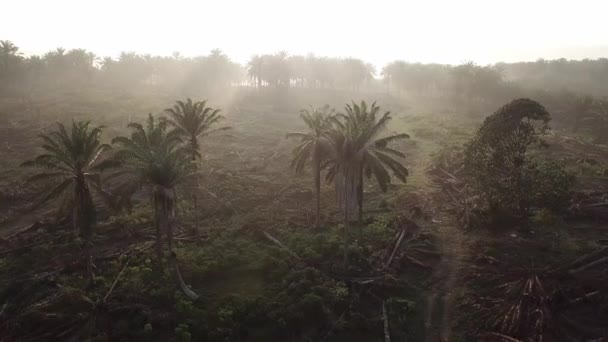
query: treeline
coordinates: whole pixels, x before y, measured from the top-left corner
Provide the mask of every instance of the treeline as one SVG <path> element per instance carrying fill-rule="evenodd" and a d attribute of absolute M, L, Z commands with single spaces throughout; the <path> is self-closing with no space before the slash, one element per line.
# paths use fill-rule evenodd
<path fill-rule="evenodd" d="M 88 88 L 106 88 L 118 92 L 130 92 L 144 89 L 176 94 L 196 94 L 206 91 L 240 86 L 272 89 L 301 88 L 384 92 L 413 101 L 428 100 L 460 108 L 480 104 L 484 108 L 493 108 L 514 98 L 529 97 L 540 99 L 554 116 L 557 123 L 571 128 L 576 132 L 588 131 L 596 141 L 606 142 L 605 132 L 608 128 L 608 82 L 608 59 L 570 61 L 566 59 L 481 66 L 470 62 L 459 65 L 426 64 L 397 61 L 388 64 L 378 71 L 371 64 L 356 58 L 338 58 L 292 55 L 283 52 L 253 56 L 246 65 L 239 65 L 219 50 L 212 50 L 209 55 L 187 58 L 175 53 L 172 57 L 155 56 L 124 52 L 117 58 L 101 58 L 83 49 L 66 50 L 59 48 L 40 56 L 24 56 L 11 41 L 0 41 L 0 96 L 16 96 L 31 98 L 51 90 L 68 90 Z"/>
<path fill-rule="evenodd" d="M 459 65 L 409 63 L 404 61 L 395 61 L 378 70 L 371 64 L 357 58 L 336 58 L 313 56 L 289 55 L 283 52 L 253 56 L 247 64 L 243 66 L 233 61 L 220 50 L 212 50 L 209 55 L 187 58 L 175 53 L 171 57 L 123 52 L 116 58 L 106 57 L 102 58 L 87 50 L 58 48 L 41 56 L 25 56 L 11 41 L 0 41 L 0 78 L 3 92 L 14 90 L 30 90 L 41 85 L 77 87 L 87 84 L 117 86 L 149 85 L 166 88 L 173 87 L 193 88 L 197 89 L 243 85 L 262 87 L 295 87 L 348 89 L 357 90 L 364 86 L 388 89 L 397 92 L 405 92 L 417 95 L 443 95 L 447 93 L 455 93 L 466 98 L 511 97 L 521 88 L 550 91 L 564 91 L 601 97 L 608 95 L 608 58 L 578 61 L 562 59 L 557 60 L 513 63 L 499 63 L 494 65 L 480 66 L 470 62 Z"/>

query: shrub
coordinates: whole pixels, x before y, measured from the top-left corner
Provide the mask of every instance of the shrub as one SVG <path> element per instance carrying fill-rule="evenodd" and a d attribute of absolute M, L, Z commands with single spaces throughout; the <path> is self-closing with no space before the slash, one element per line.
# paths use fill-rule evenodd
<path fill-rule="evenodd" d="M 523 175 L 528 167 L 526 155 L 529 145 L 541 143 L 541 137 L 549 128 L 550 115 L 542 105 L 530 99 L 517 99 L 502 107 L 493 114 L 487 117 L 474 138 L 466 145 L 464 160 L 465 171 L 470 185 L 476 192 L 480 193 L 489 206 L 490 215 L 495 219 L 507 216 L 522 216 L 526 214 L 530 202 L 527 178 Z"/>
<path fill-rule="evenodd" d="M 546 161 L 536 162 L 533 160 L 528 160 L 524 172 L 524 183 L 526 184 L 529 207 L 549 210 L 555 213 L 559 213 L 568 206 L 575 179 L 574 175 L 566 170 L 563 164 L 553 161 Z"/>

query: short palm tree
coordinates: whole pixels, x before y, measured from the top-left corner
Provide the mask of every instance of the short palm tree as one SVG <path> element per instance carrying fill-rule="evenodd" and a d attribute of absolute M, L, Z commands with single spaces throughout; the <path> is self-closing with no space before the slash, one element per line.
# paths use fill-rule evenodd
<path fill-rule="evenodd" d="M 164 118 L 156 119 L 150 113 L 146 126 L 136 123 L 131 123 L 127 126 L 132 130 L 130 137 L 115 137 L 112 142 L 121 146 L 114 157 L 121 164 L 122 168 L 110 176 L 113 177 L 122 176 L 125 182 L 122 188 L 126 191 L 133 193 L 141 188 L 147 187 L 151 191 L 155 216 L 156 240 L 156 248 L 157 256 L 162 260 L 162 233 L 166 233 L 168 246 L 171 253 L 172 243 L 172 225 L 174 216 L 175 196 L 176 187 L 186 176 L 189 171 L 191 162 L 188 154 L 182 147 L 182 142 L 177 132 L 168 130 L 168 123 Z"/>
<path fill-rule="evenodd" d="M 316 212 L 315 221 L 316 227 L 320 227 L 320 184 L 322 164 L 328 157 L 331 150 L 325 131 L 329 128 L 330 119 L 333 115 L 333 111 L 329 111 L 329 105 L 319 109 L 311 107 L 310 111 L 305 109 L 301 111 L 301 117 L 310 131 L 303 133 L 288 133 L 287 138 L 291 137 L 300 138 L 300 142 L 294 150 L 294 158 L 290 166 L 298 173 L 302 172 L 306 164 L 310 161 L 312 164 L 314 176 L 314 185 Z"/>
<path fill-rule="evenodd" d="M 390 112 L 385 112 L 378 120 L 376 116 L 381 110 L 374 102 L 369 109 L 364 101 L 359 104 L 346 105 L 346 114 L 338 115 L 332 119 L 332 126 L 326 133 L 333 150 L 331 154 L 332 158 L 328 161 L 329 169 L 327 175 L 327 181 L 335 181 L 336 192 L 338 203 L 343 215 L 345 228 L 345 265 L 347 259 L 348 223 L 354 220 L 355 211 L 359 213 L 358 217 L 361 218 L 363 199 L 363 176 L 370 178 L 374 176 L 382 190 L 386 191 L 391 179 L 389 171 L 402 181 L 406 181 L 408 170 L 395 157 L 403 158 L 404 154 L 387 146 L 389 142 L 398 139 L 407 138 L 407 134 L 399 134 L 378 138 L 387 123 L 391 119 Z"/>
<path fill-rule="evenodd" d="M 173 107 L 164 110 L 171 116 L 168 123 L 173 126 L 177 134 L 182 137 L 189 146 L 192 160 L 194 161 L 201 156 L 200 151 L 199 139 L 203 138 L 214 133 L 231 129 L 230 127 L 212 128 L 225 118 L 220 113 L 221 110 L 206 106 L 206 101 L 194 102 L 189 98 L 185 101 L 177 101 Z"/>
<path fill-rule="evenodd" d="M 100 157 L 104 151 L 111 147 L 100 142 L 100 135 L 102 127 L 92 126 L 89 121 L 73 121 L 71 131 L 67 130 L 63 124 L 58 123 L 58 129 L 46 134 L 41 134 L 40 138 L 44 141 L 42 147 L 45 152 L 34 159 L 23 163 L 22 166 L 42 168 L 46 170 L 29 178 L 28 182 L 46 181 L 47 184 L 52 184 L 41 196 L 36 205 L 40 205 L 57 198 L 64 196 L 62 209 L 72 205 L 73 228 L 79 231 L 80 236 L 87 244 L 87 274 L 92 277 L 91 238 L 96 220 L 96 212 L 90 189 L 91 187 L 100 189 L 100 171 L 111 164 L 111 160 L 101 160 Z"/>

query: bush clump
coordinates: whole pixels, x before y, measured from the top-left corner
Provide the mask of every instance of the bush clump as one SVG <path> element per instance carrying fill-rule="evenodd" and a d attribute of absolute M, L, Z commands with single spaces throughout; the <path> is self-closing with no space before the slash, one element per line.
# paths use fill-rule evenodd
<path fill-rule="evenodd" d="M 544 208 L 558 211 L 567 205 L 574 179 L 561 164 L 553 161 L 536 161 L 528 156 L 528 149 L 534 145 L 543 145 L 542 136 L 548 132 L 549 128 L 550 115 L 542 105 L 530 99 L 517 99 L 502 107 L 486 119 L 475 136 L 465 147 L 464 165 L 468 181 L 474 191 L 479 194 L 486 207 L 491 219 L 496 222 L 508 218 L 522 218 L 528 216 L 532 208 Z"/>

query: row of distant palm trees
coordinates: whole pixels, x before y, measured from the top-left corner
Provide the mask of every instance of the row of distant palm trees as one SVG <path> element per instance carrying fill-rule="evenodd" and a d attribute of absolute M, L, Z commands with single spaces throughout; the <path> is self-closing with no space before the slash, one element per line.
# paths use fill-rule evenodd
<path fill-rule="evenodd" d="M 207 106 L 205 101 L 197 102 L 187 99 L 165 110 L 169 117 L 156 118 L 149 114 L 146 124 L 130 123 L 131 135 L 115 137 L 112 141 L 115 148 L 100 141 L 102 127 L 94 126 L 87 121 L 82 122 L 74 121 L 70 131 L 62 124 L 48 134 L 41 134 L 43 153 L 22 165 L 44 169 L 30 178 L 29 182 L 45 181 L 48 186 L 36 204 L 40 205 L 61 197 L 62 209 L 72 208 L 73 226 L 85 243 L 87 274 L 92 277 L 92 236 L 96 218 L 93 191 L 115 205 L 144 187 L 151 193 L 156 233 L 156 253 L 160 261 L 163 257 L 163 234 L 165 234 L 169 252 L 172 256 L 173 224 L 175 215 L 176 187 L 196 174 L 200 151 L 200 139 L 214 133 L 230 129 L 216 126 L 224 119 L 219 110 Z M 390 179 L 389 169 L 402 181 L 406 180 L 409 171 L 394 157 L 404 158 L 402 153 L 387 146 L 392 140 L 407 138 L 405 133 L 378 138 L 391 116 L 388 111 L 380 115 L 380 106 L 362 103 L 346 105 L 344 114 L 336 113 L 327 107 L 302 111 L 302 118 L 310 130 L 305 133 L 291 133 L 287 136 L 301 138 L 291 165 L 300 173 L 308 162 L 312 162 L 315 177 L 316 209 L 316 225 L 320 226 L 320 192 L 321 172 L 326 169 L 326 179 L 335 183 L 337 199 L 343 213 L 346 235 L 349 222 L 355 221 L 357 211 L 360 219 L 362 213 L 364 177 L 375 177 L 382 190 L 386 190 Z M 108 170 L 108 174 L 103 177 L 103 181 L 116 180 L 119 190 L 109 194 L 102 186 L 102 172 Z M 345 261 L 347 243 L 345 239 Z"/>

